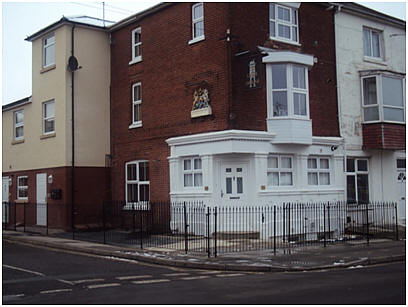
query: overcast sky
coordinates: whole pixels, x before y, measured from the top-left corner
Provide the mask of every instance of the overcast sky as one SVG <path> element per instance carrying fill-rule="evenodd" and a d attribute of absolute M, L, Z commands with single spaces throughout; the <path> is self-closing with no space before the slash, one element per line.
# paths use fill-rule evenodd
<path fill-rule="evenodd" d="M 7 2 L 0 0 L 2 3 L 2 37 L 1 41 L 2 45 L 2 103 L 3 105 L 31 95 L 31 43 L 24 40 L 28 35 L 32 34 L 48 25 L 57 21 L 63 16 L 81 16 L 86 15 L 94 17 L 103 18 L 102 2 L 98 2 L 79 0 L 75 2 L 65 2 L 61 1 L 47 2 L 29 2 L 29 0 L 22 2 Z M 147 8 L 159 3 L 158 1 L 129 1 L 119 0 L 117 1 L 105 1 L 105 19 L 113 21 L 118 21 Z M 357 2 L 376 10 L 401 19 L 406 20 L 406 9 L 405 2 Z"/>

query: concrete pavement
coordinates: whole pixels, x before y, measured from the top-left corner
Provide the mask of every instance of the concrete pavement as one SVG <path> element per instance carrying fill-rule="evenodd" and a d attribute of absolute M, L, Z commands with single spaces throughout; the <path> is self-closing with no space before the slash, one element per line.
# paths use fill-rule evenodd
<path fill-rule="evenodd" d="M 274 256 L 273 251 L 268 250 L 223 254 L 219 255 L 215 258 L 208 258 L 205 254 L 201 255 L 185 254 L 181 251 L 177 252 L 160 251 L 159 249 L 144 249 L 116 246 L 76 240 L 37 235 L 7 230 L 3 230 L 3 239 L 7 241 L 51 248 L 72 252 L 139 261 L 149 263 L 189 268 L 232 271 L 272 272 L 287 271 L 303 271 L 327 269 L 342 268 L 347 267 L 352 268 L 375 264 L 400 261 L 405 261 L 406 253 L 406 247 L 405 240 L 395 241 L 383 239 L 379 240 L 371 240 L 369 245 L 364 241 L 351 241 L 338 244 L 329 245 L 325 248 L 321 246 L 311 246 L 299 248 L 288 248 L 280 250 Z"/>

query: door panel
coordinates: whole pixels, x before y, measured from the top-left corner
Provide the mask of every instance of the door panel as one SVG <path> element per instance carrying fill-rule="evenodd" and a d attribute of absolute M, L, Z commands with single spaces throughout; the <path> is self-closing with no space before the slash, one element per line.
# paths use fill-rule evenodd
<path fill-rule="evenodd" d="M 37 225 L 41 225 L 43 226 L 47 225 L 47 196 L 46 173 L 40 173 L 36 175 L 36 190 L 37 212 Z"/>

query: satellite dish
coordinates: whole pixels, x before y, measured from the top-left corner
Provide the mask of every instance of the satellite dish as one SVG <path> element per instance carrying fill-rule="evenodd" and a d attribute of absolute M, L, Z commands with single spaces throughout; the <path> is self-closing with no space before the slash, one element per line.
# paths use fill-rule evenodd
<path fill-rule="evenodd" d="M 68 65 L 67 69 L 71 72 L 76 71 L 78 68 L 78 61 L 74 56 L 70 56 L 68 61 Z"/>

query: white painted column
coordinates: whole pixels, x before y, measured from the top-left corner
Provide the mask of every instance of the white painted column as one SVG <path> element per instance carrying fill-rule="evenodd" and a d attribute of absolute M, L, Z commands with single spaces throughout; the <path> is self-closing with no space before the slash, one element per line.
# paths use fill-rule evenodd
<path fill-rule="evenodd" d="M 261 191 L 263 191 L 267 189 L 267 163 L 268 153 L 264 152 L 257 152 L 254 156 L 255 167 L 254 168 L 255 172 L 254 176 L 255 180 L 254 179 L 254 184 L 252 184 L 248 182 L 248 187 L 253 188 L 253 190 L 257 193 Z M 257 195 L 257 200 L 258 202 L 259 198 Z"/>
<path fill-rule="evenodd" d="M 170 190 L 170 194 L 175 192 L 180 191 L 181 174 L 180 165 L 180 158 L 178 157 L 168 157 L 169 164 Z"/>
<path fill-rule="evenodd" d="M 200 156 L 202 163 L 203 183 L 203 190 L 206 192 L 213 192 L 214 183 L 213 166 L 213 155 L 209 154 L 202 154 L 204 155 L 200 155 Z"/>

